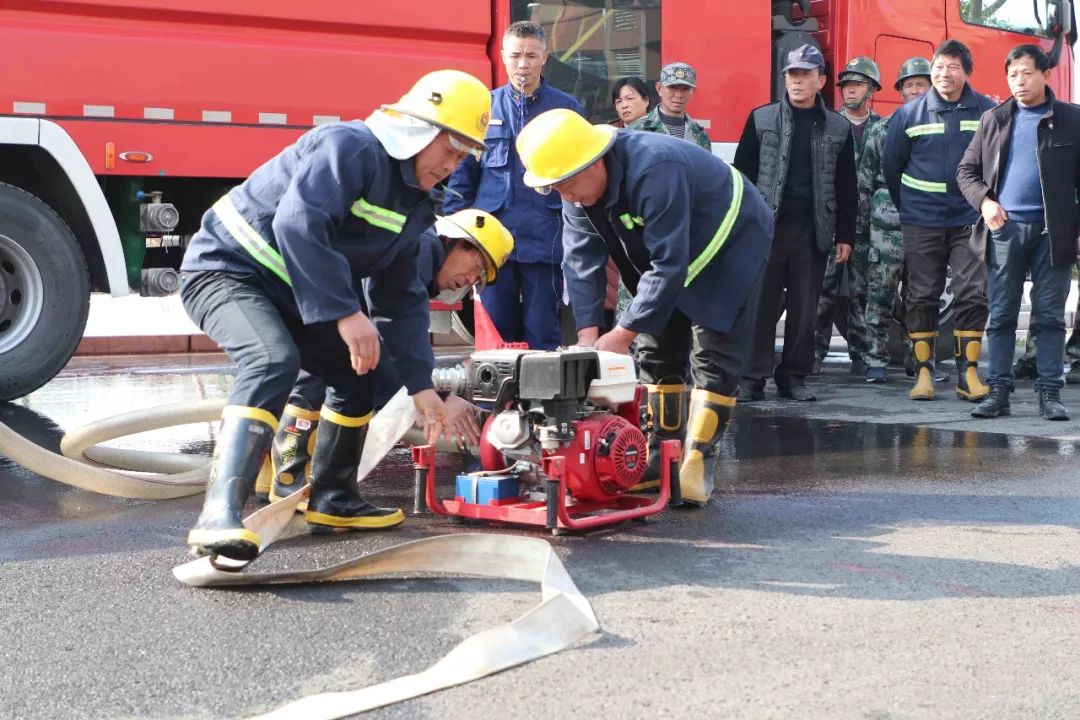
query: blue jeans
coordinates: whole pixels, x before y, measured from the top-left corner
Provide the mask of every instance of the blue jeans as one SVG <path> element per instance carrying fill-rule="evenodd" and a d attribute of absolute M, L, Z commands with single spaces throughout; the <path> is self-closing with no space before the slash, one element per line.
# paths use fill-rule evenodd
<path fill-rule="evenodd" d="M 1065 304 L 1069 289 L 1071 266 L 1052 266 L 1050 240 L 1042 222 L 1024 223 L 1009 220 L 999 231 L 989 231 L 987 252 L 988 269 L 989 323 L 986 331 L 989 360 L 988 382 L 1002 384 L 1012 388 L 1014 379 L 1012 366 L 1015 348 L 1016 330 L 1026 272 L 1030 269 L 1032 279 L 1030 332 L 1035 334 L 1037 373 L 1036 388 L 1062 387 L 1065 334 Z"/>

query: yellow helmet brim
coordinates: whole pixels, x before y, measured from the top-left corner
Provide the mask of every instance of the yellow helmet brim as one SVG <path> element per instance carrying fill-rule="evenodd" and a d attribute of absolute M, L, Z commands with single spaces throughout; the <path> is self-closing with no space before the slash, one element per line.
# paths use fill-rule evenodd
<path fill-rule="evenodd" d="M 582 143 L 578 155 L 580 161 L 558 176 L 534 172 L 528 169 L 524 172 L 523 181 L 526 186 L 533 188 L 540 188 L 549 187 L 570 178 L 586 169 L 603 156 L 611 148 L 615 141 L 618 129 L 610 125 L 594 125 L 586 141 Z"/>
<path fill-rule="evenodd" d="M 465 228 L 447 217 L 437 216 L 435 224 L 435 229 L 438 236 L 463 240 L 476 249 L 480 251 L 485 261 L 486 271 L 485 284 L 489 285 L 496 282 L 498 273 L 498 264 L 487 249 Z"/>

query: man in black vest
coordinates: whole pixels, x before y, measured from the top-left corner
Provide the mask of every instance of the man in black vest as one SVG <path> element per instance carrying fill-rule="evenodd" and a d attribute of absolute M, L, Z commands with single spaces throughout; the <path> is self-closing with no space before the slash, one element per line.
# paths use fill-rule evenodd
<path fill-rule="evenodd" d="M 784 70 L 786 98 L 752 110 L 737 148 L 734 163 L 757 187 L 776 218 L 775 237 L 761 286 L 751 358 L 738 397 L 743 403 L 763 399 L 765 379 L 772 374 L 779 397 L 803 401 L 816 400 L 816 396 L 804 383 L 813 366 L 816 310 L 829 251 L 835 243 L 837 264 L 848 260 L 853 242 L 858 202 L 852 134 L 848 120 L 826 107 L 819 94 L 826 81 L 824 57 L 816 47 L 804 45 L 789 53 Z M 781 299 L 786 289 L 786 316 L 782 362 L 774 368 L 775 325 L 781 310 Z"/>

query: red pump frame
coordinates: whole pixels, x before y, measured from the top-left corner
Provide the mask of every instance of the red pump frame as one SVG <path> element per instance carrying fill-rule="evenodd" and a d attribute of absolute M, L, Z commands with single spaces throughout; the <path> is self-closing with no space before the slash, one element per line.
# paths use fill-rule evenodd
<path fill-rule="evenodd" d="M 439 500 L 435 493 L 435 475 L 434 448 L 428 445 L 412 447 L 412 457 L 416 474 L 416 491 L 419 498 L 421 483 L 427 507 L 437 515 L 547 527 L 557 534 L 561 531 L 587 531 L 625 521 L 654 515 L 664 509 L 674 497 L 674 504 L 681 504 L 677 476 L 671 470 L 682 454 L 681 441 L 667 440 L 661 443 L 661 477 L 658 497 L 652 499 L 637 495 L 621 495 L 606 501 L 587 501 L 567 503 L 567 496 L 563 455 L 551 455 L 543 458 L 541 470 L 549 486 L 557 485 L 555 509 L 556 521 L 554 527 L 549 521 L 548 503 L 543 501 L 510 502 L 502 505 L 483 505 L 456 500 Z"/>

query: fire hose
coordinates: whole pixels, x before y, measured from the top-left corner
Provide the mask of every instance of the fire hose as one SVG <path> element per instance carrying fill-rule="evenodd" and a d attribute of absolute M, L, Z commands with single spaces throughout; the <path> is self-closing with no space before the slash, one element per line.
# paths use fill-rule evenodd
<path fill-rule="evenodd" d="M 600 630 L 588 600 L 580 593 L 548 542 L 537 538 L 476 534 L 429 537 L 398 545 L 327 567 L 283 573 L 247 573 L 244 564 L 227 564 L 204 557 L 176 567 L 172 572 L 178 580 L 189 587 L 216 587 L 338 581 L 414 575 L 458 575 L 537 582 L 541 585 L 541 603 L 515 621 L 469 636 L 429 669 L 358 690 L 309 695 L 259 717 L 265 720 L 330 719 L 344 717 L 476 680 L 560 651 Z M 147 499 L 179 498 L 202 492 L 209 472 L 208 457 L 101 447 L 99 443 L 139 432 L 184 424 L 213 421 L 219 418 L 226 401 L 218 399 L 147 409 L 110 418 L 72 432 L 61 441 L 63 456 L 41 448 L 0 422 L 0 452 L 32 472 L 82 489 L 120 497 Z M 245 525 L 260 535 L 260 553 L 275 541 L 307 494 L 306 488 L 247 516 Z M 411 400 L 402 391 L 373 421 L 368 435 L 380 433 L 395 443 L 411 423 L 402 428 L 402 414 L 390 406 L 403 398 L 411 409 Z M 361 461 L 361 479 L 372 468 Z"/>

